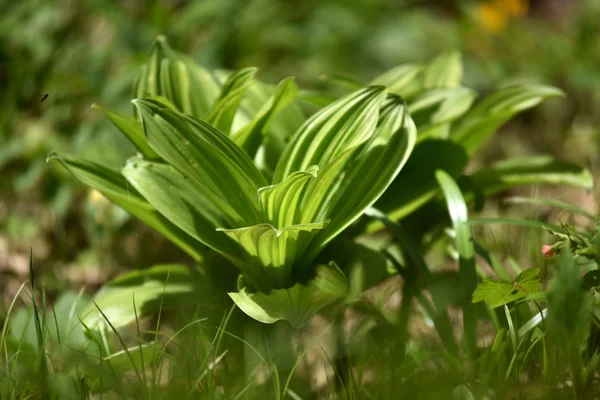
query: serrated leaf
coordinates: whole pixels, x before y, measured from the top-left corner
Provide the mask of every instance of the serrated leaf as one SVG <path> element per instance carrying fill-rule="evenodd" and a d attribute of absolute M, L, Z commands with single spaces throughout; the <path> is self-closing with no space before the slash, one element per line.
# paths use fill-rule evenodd
<path fill-rule="evenodd" d="M 539 268 L 531 268 L 520 273 L 516 278 L 514 282 L 499 282 L 487 279 L 479 283 L 473 294 L 472 301 L 474 303 L 485 301 L 489 308 L 496 308 L 515 301 L 525 298 L 534 293 L 540 292 L 541 286 L 541 282 L 539 276 L 540 272 Z"/>
<path fill-rule="evenodd" d="M 508 86 L 501 89 L 489 96 L 473 108 L 463 117 L 458 121 L 452 132 L 452 139 L 463 145 L 470 154 L 477 150 L 491 134 L 516 114 L 523 111 L 536 106 L 546 99 L 551 97 L 564 96 L 563 92 L 555 88 L 549 86 L 530 84 Z"/>
<path fill-rule="evenodd" d="M 328 220 L 309 224 L 287 226 L 281 229 L 276 228 L 269 224 L 263 224 L 237 229 L 218 229 L 236 242 L 244 249 L 246 264 L 238 264 L 246 280 L 256 288 L 262 291 L 267 291 L 273 288 L 281 288 L 289 284 L 291 269 L 304 254 L 306 249 L 317 232 L 327 227 Z"/>
<path fill-rule="evenodd" d="M 227 135 L 231 134 L 231 129 L 235 114 L 237 113 L 241 101 L 247 90 L 254 82 L 254 76 L 257 72 L 257 68 L 244 68 L 230 75 L 222 86 L 220 94 L 204 119 L 204 121 L 216 128 Z"/>
<path fill-rule="evenodd" d="M 260 223 L 257 193 L 258 188 L 266 186 L 266 182 L 250 158 L 224 134 L 201 120 L 163 108 L 159 102 L 145 100 L 134 100 L 142 117 L 144 130 L 151 146 L 157 153 L 185 176 L 189 177 L 206 189 L 203 193 L 211 198 L 219 198 L 221 203 L 226 204 L 233 212 L 228 212 L 229 218 L 233 219 L 231 225 L 220 227 L 238 227 Z"/>
<path fill-rule="evenodd" d="M 190 177 L 186 177 L 168 165 L 150 162 L 139 159 L 132 159 L 127 164 L 122 172 L 125 177 L 137 191 L 164 216 L 170 221 L 186 233 L 207 246 L 232 258 L 241 257 L 234 244 L 222 235 L 214 234 L 217 228 L 229 227 L 232 222 L 241 220 L 223 199 L 216 198 L 209 190 L 204 189 L 202 185 Z"/>
<path fill-rule="evenodd" d="M 142 67 L 134 85 L 133 98 L 146 98 L 156 96 L 164 96 L 182 112 L 200 118 L 206 115 L 217 97 L 219 92 L 219 86 L 212 74 L 198 65 L 188 57 L 170 48 L 164 36 L 159 36 L 154 43 L 149 62 Z"/>
<path fill-rule="evenodd" d="M 91 107 L 97 109 L 98 109 L 104 113 L 113 123 L 130 141 L 146 159 L 161 159 L 149 146 L 144 135 L 141 123 L 134 118 L 124 116 L 113 113 L 95 104 Z"/>
<path fill-rule="evenodd" d="M 413 149 L 416 138 L 416 128 L 407 111 L 405 103 L 396 96 L 391 96 L 382 109 L 375 132 L 353 157 L 353 163 L 344 170 L 339 187 L 335 188 L 335 196 L 323 198 L 323 214 L 317 214 L 317 220 L 326 214 L 331 218 L 331 222 L 327 229 L 320 234 L 311 245 L 309 258 L 315 255 L 331 240 L 355 220 L 383 194 L 398 174 L 407 161 Z M 316 202 L 322 196 L 312 195 L 310 186 L 306 198 Z"/>
<path fill-rule="evenodd" d="M 291 102 L 298 93 L 298 89 L 294 82 L 293 78 L 287 78 L 276 87 L 275 92 L 263 106 L 251 122 L 235 133 L 232 137 L 233 141 L 248 154 L 253 159 L 266 133 L 269 125 L 276 115 Z"/>
<path fill-rule="evenodd" d="M 197 261 L 201 260 L 204 250 L 202 245 L 159 213 L 136 189 L 128 185 L 124 176 L 117 171 L 99 164 L 67 156 L 59 156 L 54 153 L 49 155 L 48 160 L 55 160 L 59 162 L 77 179 L 86 185 L 99 191 L 111 201 L 153 228 L 193 257 Z"/>
<path fill-rule="evenodd" d="M 306 170 L 310 165 L 317 165 L 321 168 L 348 150 L 359 146 L 370 138 L 376 126 L 380 107 L 385 98 L 386 92 L 383 87 L 370 87 L 351 93 L 313 115 L 298 131 L 287 146 L 277 166 L 273 180 L 274 184 L 280 182 L 288 175 L 293 172 Z"/>
<path fill-rule="evenodd" d="M 320 265 L 316 267 L 317 276 L 306 285 L 298 283 L 290 288 L 273 290 L 267 294 L 263 293 L 253 293 L 246 288 L 242 288 L 239 292 L 228 294 L 243 312 L 260 322 L 269 324 L 281 320 L 287 320 L 294 328 L 299 328 L 306 324 L 319 310 L 343 296 L 347 289 L 347 281 L 345 276 L 333 262 L 328 265 Z"/>

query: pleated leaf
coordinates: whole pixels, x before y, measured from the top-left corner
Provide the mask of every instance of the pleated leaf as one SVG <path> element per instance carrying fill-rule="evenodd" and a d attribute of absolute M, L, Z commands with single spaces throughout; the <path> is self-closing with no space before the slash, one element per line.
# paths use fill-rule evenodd
<path fill-rule="evenodd" d="M 470 154 L 477 150 L 491 134 L 516 114 L 536 106 L 546 99 L 551 97 L 564 96 L 563 92 L 553 87 L 535 84 L 525 84 L 505 87 L 495 92 L 473 108 L 457 122 L 452 132 L 452 139 L 463 145 Z"/>
<path fill-rule="evenodd" d="M 373 135 L 361 150 L 354 163 L 344 174 L 343 182 L 340 188 L 336 190 L 336 197 L 332 199 L 328 207 L 331 221 L 327 229 L 318 235 L 313 242 L 309 251 L 308 260 L 317 255 L 324 246 L 350 224 L 360 217 L 365 210 L 375 203 L 393 181 L 409 158 L 416 141 L 416 128 L 402 99 L 396 96 L 391 96 L 382 110 L 378 125 Z"/>
<path fill-rule="evenodd" d="M 450 51 L 452 52 L 445 53 L 435 58 L 430 64 L 424 72 L 424 77 L 423 88 L 455 88 L 461 85 L 463 74 L 462 58 L 460 53 L 456 51 Z"/>
<path fill-rule="evenodd" d="M 132 159 L 127 164 L 122 172 L 132 186 L 167 219 L 191 236 L 205 245 L 234 259 L 242 255 L 228 238 L 215 232 L 216 229 L 230 226 L 229 215 L 232 211 L 228 209 L 224 199 L 218 199 L 191 177 L 187 177 L 168 165 L 150 162 L 138 159 Z"/>
<path fill-rule="evenodd" d="M 309 224 L 288 226 L 282 229 L 278 229 L 267 223 L 239 229 L 219 229 L 245 249 L 247 265 L 241 266 L 244 279 L 261 291 L 284 287 L 289 284 L 289 280 L 292 267 L 303 255 L 315 234 L 327 226 L 327 221 Z"/>
<path fill-rule="evenodd" d="M 300 206 L 304 197 L 305 189 L 310 182 L 317 177 L 318 170 L 318 166 L 311 166 L 305 171 L 292 173 L 281 183 L 262 188 L 258 192 L 260 204 L 265 221 L 280 229 L 285 227 L 303 222 L 301 219 L 302 215 Z"/>
<path fill-rule="evenodd" d="M 311 165 L 325 166 L 347 150 L 358 146 L 370 138 L 377 124 L 379 109 L 386 96 L 386 90 L 382 87 L 370 87 L 351 93 L 313 115 L 299 130 L 292 138 L 279 162 L 273 179 L 274 183 L 280 182 L 288 175 L 293 172 L 306 170 Z"/>
<path fill-rule="evenodd" d="M 257 72 L 257 68 L 245 68 L 230 75 L 223 85 L 219 96 L 204 120 L 222 132 L 228 135 L 230 134 L 234 117 L 238 111 L 240 103 L 247 90 L 254 82 L 254 76 Z"/>
<path fill-rule="evenodd" d="M 250 158 L 224 134 L 201 120 L 163 108 L 159 102 L 148 100 L 133 100 L 142 117 L 144 130 L 149 143 L 158 154 L 184 175 L 194 179 L 216 196 L 228 204 L 235 213 L 229 216 L 235 219 L 231 227 L 238 227 L 261 223 L 257 194 L 258 188 L 266 186 L 266 182 Z"/>
<path fill-rule="evenodd" d="M 160 158 L 149 146 L 145 138 L 141 123 L 134 118 L 116 114 L 109 111 L 95 104 L 91 107 L 97 109 L 98 109 L 104 113 L 113 123 L 129 140 L 146 159 L 158 159 Z"/>
<path fill-rule="evenodd" d="M 241 310 L 251 317 L 261 322 L 270 324 L 280 320 L 287 320 L 295 329 L 303 326 L 320 310 L 343 296 L 347 289 L 347 282 L 346 277 L 333 262 L 328 265 L 320 265 L 316 267 L 317 276 L 305 286 L 299 283 L 290 288 L 273 290 L 268 293 L 253 293 L 247 288 L 243 288 L 238 292 L 228 294 Z"/>
<path fill-rule="evenodd" d="M 170 48 L 165 37 L 159 36 L 156 41 L 151 52 L 150 61 L 142 67 L 134 85 L 133 98 L 145 98 L 157 96 L 164 96 L 182 112 L 199 118 L 205 116 L 219 94 L 219 86 L 212 74 L 198 65 L 188 57 Z"/>
<path fill-rule="evenodd" d="M 262 107 L 253 120 L 233 135 L 232 139 L 238 146 L 246 151 L 250 158 L 254 158 L 258 149 L 262 142 L 271 121 L 277 114 L 291 102 L 298 93 L 298 89 L 294 82 L 293 78 L 287 78 L 276 87 L 275 92 Z"/>
<path fill-rule="evenodd" d="M 204 250 L 202 245 L 163 216 L 150 204 L 142 196 L 136 189 L 127 184 L 126 179 L 117 171 L 99 164 L 70 157 L 51 154 L 47 159 L 58 161 L 77 179 L 86 185 L 99 191 L 111 201 L 139 219 L 160 233 L 189 254 L 197 261 L 201 260 Z"/>

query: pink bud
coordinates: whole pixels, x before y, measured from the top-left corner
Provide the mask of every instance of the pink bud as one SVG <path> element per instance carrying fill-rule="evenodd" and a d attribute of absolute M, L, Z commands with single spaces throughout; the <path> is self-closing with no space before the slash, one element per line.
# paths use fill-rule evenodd
<path fill-rule="evenodd" d="M 542 252 L 546 257 L 550 257 L 554 255 L 554 252 L 551 245 L 546 244 L 542 246 Z"/>

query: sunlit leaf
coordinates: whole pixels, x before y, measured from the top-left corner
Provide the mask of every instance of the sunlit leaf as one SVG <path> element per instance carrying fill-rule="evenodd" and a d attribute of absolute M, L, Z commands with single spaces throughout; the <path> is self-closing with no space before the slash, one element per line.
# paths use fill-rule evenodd
<path fill-rule="evenodd" d="M 452 139 L 463 145 L 470 154 L 479 148 L 489 136 L 513 116 L 518 113 L 536 106 L 546 99 L 552 97 L 563 96 L 563 92 L 555 88 L 549 86 L 530 84 L 508 86 L 501 89 L 486 98 L 469 111 L 465 116 L 458 120 L 452 131 Z"/>
<path fill-rule="evenodd" d="M 519 274 L 513 282 L 499 282 L 487 279 L 478 284 L 472 298 L 473 303 L 485 301 L 489 308 L 494 308 L 499 307 L 526 297 L 533 293 L 539 292 L 541 288 L 541 282 L 539 276 L 540 272 L 539 268 L 532 268 L 526 270 Z"/>

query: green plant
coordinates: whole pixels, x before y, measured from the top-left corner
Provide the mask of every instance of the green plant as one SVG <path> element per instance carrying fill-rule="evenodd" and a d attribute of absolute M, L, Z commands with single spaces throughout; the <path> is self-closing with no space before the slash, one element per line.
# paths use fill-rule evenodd
<path fill-rule="evenodd" d="M 189 253 L 207 269 L 221 269 L 229 262 L 241 270 L 237 291 L 229 295 L 243 311 L 259 321 L 271 323 L 284 318 L 296 326 L 304 325 L 319 309 L 343 296 L 348 280 L 327 253 L 325 263 L 315 262 L 326 246 L 374 203 L 394 219 L 405 217 L 435 197 L 437 189 L 433 171 L 444 168 L 455 178 L 481 143 L 514 114 L 535 105 L 547 97 L 561 94 L 555 89 L 534 84 L 505 87 L 473 108 L 474 92 L 461 86 L 462 66 L 459 53 L 444 54 L 429 65 L 402 65 L 375 79 L 369 87 L 356 89 L 316 112 L 306 122 L 293 99 L 297 91 L 292 79 L 285 79 L 275 89 L 254 79 L 256 69 L 245 69 L 230 73 L 211 73 L 168 47 L 164 38 L 157 39 L 148 64 L 142 68 L 134 89 L 135 119 L 103 111 L 138 149 L 138 157 L 131 159 L 120 173 L 112 168 L 66 156 L 53 155 L 48 158 L 61 161 L 73 175 L 160 232 Z M 476 173 L 464 182 L 470 183 L 471 193 L 490 194 L 517 184 L 543 182 L 590 186 L 589 173 L 575 166 L 548 159 L 525 159 L 508 162 Z M 400 170 L 408 160 L 406 172 Z M 476 197 L 466 192 L 467 200 Z M 220 254 L 216 261 L 210 254 Z"/>

